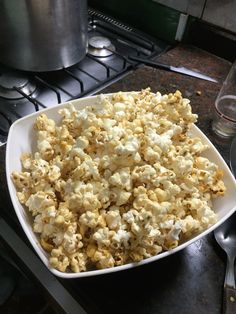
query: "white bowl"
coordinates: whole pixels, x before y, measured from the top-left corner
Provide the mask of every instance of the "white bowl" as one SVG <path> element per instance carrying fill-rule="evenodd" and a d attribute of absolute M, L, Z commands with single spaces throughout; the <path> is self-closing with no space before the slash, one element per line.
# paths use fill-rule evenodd
<path fill-rule="evenodd" d="M 36 117 L 43 112 L 49 117 L 59 122 L 60 116 L 57 109 L 67 106 L 71 102 L 77 109 L 81 109 L 96 102 L 98 96 L 92 96 L 65 103 L 34 113 L 16 121 L 10 128 L 7 144 L 6 153 L 6 168 L 7 182 L 12 202 L 17 216 L 27 236 L 33 247 L 43 262 L 54 275 L 64 278 L 75 278 L 91 276 L 110 273 L 131 268 L 142 265 L 161 259 L 181 250 L 195 241 L 205 236 L 225 221 L 236 209 L 236 182 L 227 165 L 216 149 L 203 133 L 194 125 L 192 129 L 192 134 L 201 138 L 202 142 L 207 144 L 209 148 L 206 153 L 207 158 L 216 163 L 224 172 L 224 180 L 227 190 L 225 196 L 217 198 L 213 202 L 213 206 L 218 218 L 218 222 L 200 234 L 183 243 L 177 247 L 169 251 L 161 253 L 153 257 L 149 258 L 137 263 L 132 263 L 121 266 L 99 270 L 76 273 L 61 272 L 51 267 L 48 260 L 49 254 L 41 247 L 38 236 L 32 231 L 32 218 L 18 200 L 15 187 L 11 179 L 11 172 L 21 170 L 20 156 L 24 152 L 30 152 L 35 150 L 36 146 L 36 135 L 33 127 Z"/>

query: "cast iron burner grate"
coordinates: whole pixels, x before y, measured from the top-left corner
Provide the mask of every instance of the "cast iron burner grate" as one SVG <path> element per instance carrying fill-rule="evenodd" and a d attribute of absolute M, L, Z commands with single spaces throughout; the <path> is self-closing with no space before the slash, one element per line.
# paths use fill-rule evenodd
<path fill-rule="evenodd" d="M 89 9 L 89 17 L 88 30 L 90 47 L 87 54 L 84 59 L 74 66 L 57 71 L 40 73 L 16 71 L 0 65 L 0 144 L 6 143 L 9 127 L 14 121 L 24 116 L 39 110 L 56 105 L 63 102 L 97 93 L 109 85 L 123 77 L 136 68 L 140 64 L 129 59 L 129 56 L 139 56 L 150 59 L 168 49 L 169 47 L 166 43 L 160 40 L 156 40 L 112 18 L 91 9 Z"/>

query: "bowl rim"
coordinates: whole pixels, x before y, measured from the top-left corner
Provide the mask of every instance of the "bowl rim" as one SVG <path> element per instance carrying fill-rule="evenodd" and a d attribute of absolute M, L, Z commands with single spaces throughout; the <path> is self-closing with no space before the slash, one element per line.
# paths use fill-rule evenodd
<path fill-rule="evenodd" d="M 147 264 L 169 256 L 181 250 L 195 242 L 211 232 L 215 229 L 233 214 L 236 210 L 236 201 L 234 207 L 213 225 L 199 234 L 194 236 L 185 242 L 168 251 L 165 251 L 156 255 L 143 260 L 139 262 L 130 263 L 105 269 L 100 269 L 76 273 L 70 272 L 62 272 L 50 266 L 46 253 L 49 257 L 49 255 L 46 251 L 43 255 L 41 245 L 32 236 L 30 232 L 30 227 L 22 216 L 14 185 L 11 179 L 10 165 L 8 161 L 11 153 L 11 150 L 15 128 L 19 125 L 24 124 L 25 121 L 35 119 L 38 115 L 52 111 L 58 112 L 59 109 L 66 107 L 71 104 L 75 105 L 84 102 L 88 99 L 95 99 L 101 96 L 99 95 L 95 95 L 77 99 L 59 104 L 33 113 L 15 121 L 11 126 L 9 131 L 7 144 L 6 147 L 6 162 L 5 160 L 7 182 L 9 193 L 15 212 L 22 227 L 28 239 L 38 256 L 49 270 L 52 273 L 58 277 L 65 279 L 71 279 L 94 276 L 107 274 L 129 269 Z M 234 182 L 236 193 L 236 181 L 224 159 L 207 137 L 194 123 L 191 130 L 200 135 L 204 142 L 206 142 L 213 151 L 228 170 L 228 174 Z M 110 97 L 113 93 L 103 94 L 102 95 Z M 26 209 L 21 205 L 22 209 Z M 37 238 L 36 233 L 35 236 Z"/>

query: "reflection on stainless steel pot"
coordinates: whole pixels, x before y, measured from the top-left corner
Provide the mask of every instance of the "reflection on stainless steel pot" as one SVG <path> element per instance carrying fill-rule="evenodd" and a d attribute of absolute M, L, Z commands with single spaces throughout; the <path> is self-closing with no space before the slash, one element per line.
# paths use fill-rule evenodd
<path fill-rule="evenodd" d="M 87 0 L 42 0 L 38 1 L 30 0 L 0 0 L 0 55 L 1 63 L 12 67 L 18 69 L 29 71 L 49 71 L 56 70 L 70 66 L 78 62 L 85 56 L 87 48 Z"/>

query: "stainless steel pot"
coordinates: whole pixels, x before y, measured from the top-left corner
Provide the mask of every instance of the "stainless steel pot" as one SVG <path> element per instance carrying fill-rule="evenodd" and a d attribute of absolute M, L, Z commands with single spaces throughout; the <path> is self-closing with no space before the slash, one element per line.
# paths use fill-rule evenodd
<path fill-rule="evenodd" d="M 56 70 L 73 65 L 78 62 L 85 56 L 87 48 L 87 0 L 0 0 L 0 62 L 17 69 L 29 71 L 49 71 Z"/>

